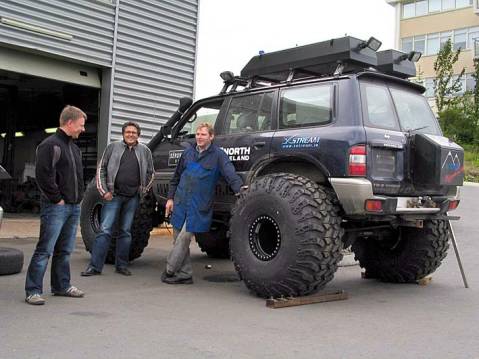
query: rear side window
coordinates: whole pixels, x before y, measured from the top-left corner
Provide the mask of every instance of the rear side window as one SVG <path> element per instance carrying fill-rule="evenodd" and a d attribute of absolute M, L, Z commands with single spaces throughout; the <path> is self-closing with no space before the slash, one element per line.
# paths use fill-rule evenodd
<path fill-rule="evenodd" d="M 280 115 L 279 128 L 288 128 L 323 125 L 330 123 L 332 121 L 333 107 L 333 85 L 324 85 L 317 85 L 283 90 L 281 94 L 280 105 Z"/>
<path fill-rule="evenodd" d="M 365 121 L 366 125 L 371 127 L 395 130 L 399 130 L 399 128 L 395 117 L 393 105 L 390 96 L 388 88 L 384 85 L 379 85 L 366 83 L 362 83 L 361 88 L 363 95 L 363 103 L 366 108 L 365 110 L 367 114 Z"/>

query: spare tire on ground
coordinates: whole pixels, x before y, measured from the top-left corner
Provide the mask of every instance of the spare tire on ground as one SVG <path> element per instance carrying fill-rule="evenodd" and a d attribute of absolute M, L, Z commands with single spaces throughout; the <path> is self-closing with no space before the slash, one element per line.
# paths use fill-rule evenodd
<path fill-rule="evenodd" d="M 356 258 L 362 267 L 366 270 L 365 275 L 369 278 L 376 278 L 384 282 L 401 283 L 412 283 L 434 272 L 439 266 L 447 254 L 449 246 L 448 241 L 451 234 L 449 229 L 448 222 L 444 220 L 425 220 L 423 228 L 400 227 L 396 230 L 392 230 L 389 235 L 380 240 L 370 239 L 357 239 L 352 246 Z"/>
<path fill-rule="evenodd" d="M 91 252 L 96 235 L 100 232 L 101 212 L 104 202 L 97 189 L 94 180 L 89 185 L 85 193 L 82 203 L 80 221 L 82 237 L 87 251 Z M 135 215 L 131 230 L 132 240 L 129 257 L 130 261 L 140 257 L 144 249 L 148 244 L 150 233 L 153 228 L 153 215 L 155 208 L 156 200 L 151 190 L 140 202 Z M 115 262 L 116 240 L 118 233 L 114 226 L 112 238 L 106 260 L 106 263 L 112 264 Z"/>
<path fill-rule="evenodd" d="M 338 203 L 334 192 L 304 177 L 285 173 L 277 173 L 258 178 L 241 195 L 233 209 L 230 228 L 231 234 L 230 240 L 231 254 L 236 269 L 246 286 L 258 295 L 264 297 L 297 296 L 309 294 L 321 288 L 332 279 L 342 257 L 342 229 Z"/>
<path fill-rule="evenodd" d="M 23 252 L 17 249 L 0 247 L 0 275 L 6 275 L 18 273 L 22 271 L 24 261 L 24 257 Z"/>
<path fill-rule="evenodd" d="M 227 237 L 227 228 L 225 224 L 219 223 L 213 222 L 213 223 L 209 232 L 199 233 L 195 233 L 195 237 L 199 247 L 200 247 L 201 251 L 206 253 L 210 258 L 214 258 L 225 259 L 230 258 L 229 240 Z"/>

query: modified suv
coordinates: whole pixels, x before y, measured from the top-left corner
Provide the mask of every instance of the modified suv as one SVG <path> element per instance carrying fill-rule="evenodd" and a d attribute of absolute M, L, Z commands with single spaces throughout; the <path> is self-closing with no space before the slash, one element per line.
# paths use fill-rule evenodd
<path fill-rule="evenodd" d="M 221 74 L 225 83 L 219 95 L 192 103 L 190 99 L 182 99 L 178 110 L 150 142 L 156 171 L 152 194 L 144 198 L 138 211 L 134 226 L 131 259 L 138 257 L 147 243 L 152 226 L 164 221 L 163 210 L 170 180 L 183 150 L 195 143 L 195 130 L 198 123 L 207 122 L 215 127 L 215 142 L 226 152 L 247 186 L 238 200 L 223 181 L 218 187 L 213 201 L 214 219 L 210 232 L 195 235 L 199 246 L 211 257 L 232 257 L 237 272 L 248 288 L 260 296 L 303 295 L 316 291 L 332 279 L 342 256 L 342 249 L 350 246 L 367 276 L 390 282 L 413 282 L 435 271 L 447 253 L 450 232 L 448 211 L 455 209 L 459 202 L 459 190 L 464 176 L 462 148 L 442 135 L 440 127 L 424 96 L 424 88 L 406 79 L 415 75 L 414 61 L 420 53 L 405 54 L 395 50 L 377 51 L 381 43 L 374 38 L 364 41 L 351 37 L 344 37 L 253 57 L 237 77 L 227 71 Z M 102 202 L 93 186 L 87 191 L 82 210 L 82 233 L 88 250 L 99 226 Z M 114 242 L 108 260 L 114 260 Z"/>

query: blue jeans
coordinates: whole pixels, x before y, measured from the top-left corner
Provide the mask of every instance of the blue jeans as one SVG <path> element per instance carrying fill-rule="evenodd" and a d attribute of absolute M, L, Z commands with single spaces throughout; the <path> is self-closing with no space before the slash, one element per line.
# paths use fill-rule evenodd
<path fill-rule="evenodd" d="M 131 235 L 130 230 L 139 201 L 139 196 L 127 197 L 116 195 L 109 201 L 105 201 L 104 205 L 101 211 L 101 232 L 97 235 L 92 247 L 91 256 L 90 267 L 101 273 L 107 255 L 111 240 L 112 234 L 112 228 L 118 219 L 118 226 L 119 234 L 116 240 L 116 257 L 115 264 L 117 268 L 126 268 L 129 261 L 129 254 L 131 242 Z"/>
<path fill-rule="evenodd" d="M 46 271 L 49 259 L 52 255 L 51 278 L 51 289 L 53 293 L 63 293 L 71 286 L 70 281 L 70 256 L 74 249 L 77 229 L 80 212 L 80 206 L 77 204 L 69 204 L 59 205 L 43 201 L 41 204 L 40 229 L 39 240 L 29 265 L 26 280 L 25 287 L 26 295 L 37 294 L 43 294 L 43 278 Z"/>

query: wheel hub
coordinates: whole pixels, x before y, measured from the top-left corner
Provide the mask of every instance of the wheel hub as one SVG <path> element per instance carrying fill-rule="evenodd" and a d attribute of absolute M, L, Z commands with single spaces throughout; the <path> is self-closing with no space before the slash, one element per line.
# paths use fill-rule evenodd
<path fill-rule="evenodd" d="M 271 217 L 267 215 L 261 215 L 254 220 L 249 229 L 249 244 L 252 251 L 255 256 L 262 261 L 268 261 L 273 259 L 278 254 L 281 244 L 281 235 L 279 227 L 275 220 Z"/>

